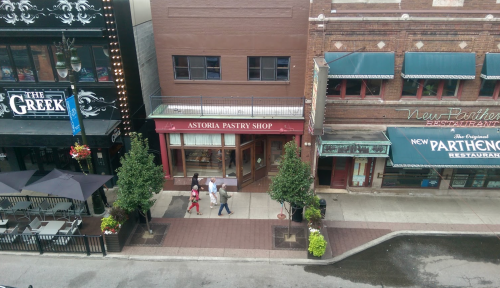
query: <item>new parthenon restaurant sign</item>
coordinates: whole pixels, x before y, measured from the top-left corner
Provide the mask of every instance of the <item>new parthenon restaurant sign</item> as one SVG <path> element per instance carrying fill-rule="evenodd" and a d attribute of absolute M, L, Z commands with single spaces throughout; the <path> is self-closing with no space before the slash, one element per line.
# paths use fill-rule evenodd
<path fill-rule="evenodd" d="M 420 128 L 391 127 L 387 129 L 388 136 L 392 144 L 390 156 L 395 167 L 475 167 L 479 166 L 486 167 L 500 167 L 500 132 L 497 128 L 492 129 L 456 128 Z"/>
<path fill-rule="evenodd" d="M 433 127 L 495 127 L 500 126 L 500 113 L 492 111 L 490 108 L 467 108 L 449 107 L 447 108 L 442 108 L 441 112 L 427 111 L 424 109 L 409 109 L 401 108 L 395 110 L 405 114 L 408 120 L 421 120 L 426 126 Z"/>

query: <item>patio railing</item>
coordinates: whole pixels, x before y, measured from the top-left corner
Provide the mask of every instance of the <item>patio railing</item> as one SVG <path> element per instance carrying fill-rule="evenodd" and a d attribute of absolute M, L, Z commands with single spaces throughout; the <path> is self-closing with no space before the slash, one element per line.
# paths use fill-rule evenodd
<path fill-rule="evenodd" d="M 75 204 L 85 203 L 85 207 L 84 214 L 90 215 L 90 211 L 87 202 L 79 200 L 71 199 L 63 197 L 58 197 L 36 196 L 31 196 L 25 195 L 27 196 L 0 196 L 0 203 L 4 199 L 8 199 L 14 206 L 17 202 L 26 201 L 32 201 L 31 208 L 36 208 L 41 203 L 45 200 L 51 205 L 51 207 L 55 206 L 58 202 L 70 202 L 74 205 Z"/>
<path fill-rule="evenodd" d="M 40 235 L 36 234 L 32 235 L 24 234 L 9 234 L 5 235 L 0 235 L 0 251 L 18 251 L 46 253 L 86 253 L 88 256 L 99 253 L 106 257 L 106 252 L 102 235 Z"/>
<path fill-rule="evenodd" d="M 150 102 L 152 110 L 151 116 L 184 116 L 233 116 L 256 117 L 304 117 L 304 108 L 305 98 L 277 97 L 219 97 L 197 96 L 150 96 Z"/>

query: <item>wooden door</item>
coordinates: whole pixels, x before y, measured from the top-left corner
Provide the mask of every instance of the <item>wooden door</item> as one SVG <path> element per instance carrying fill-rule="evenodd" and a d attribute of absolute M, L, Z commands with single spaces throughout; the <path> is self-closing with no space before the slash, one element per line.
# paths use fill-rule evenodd
<path fill-rule="evenodd" d="M 350 162 L 351 158 L 345 157 L 335 157 L 333 161 L 334 161 L 334 166 L 332 174 L 331 186 L 329 187 L 333 188 L 340 189 L 345 189 L 347 185 L 349 166 L 350 168 Z"/>
<path fill-rule="evenodd" d="M 242 188 L 254 182 L 254 171 L 255 169 L 253 163 L 254 165 L 254 149 L 253 144 L 249 144 L 251 145 L 246 145 L 242 147 L 239 160 L 240 164 L 241 178 L 241 186 Z"/>

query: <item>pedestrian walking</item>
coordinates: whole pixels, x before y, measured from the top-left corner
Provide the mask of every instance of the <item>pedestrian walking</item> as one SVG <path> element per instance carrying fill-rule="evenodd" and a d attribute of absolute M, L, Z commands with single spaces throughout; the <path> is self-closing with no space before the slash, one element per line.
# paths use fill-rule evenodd
<path fill-rule="evenodd" d="M 211 178 L 211 180 L 209 184 L 210 202 L 210 208 L 213 208 L 213 206 L 217 206 L 217 188 L 216 183 L 215 185 L 216 180 L 215 178 Z"/>
<path fill-rule="evenodd" d="M 197 215 L 202 215 L 202 214 L 199 210 L 199 205 L 198 200 L 199 202 L 199 196 L 198 187 L 199 186 L 195 185 L 192 190 L 191 193 L 190 200 L 192 203 L 190 207 L 188 208 L 187 212 L 190 213 L 191 213 L 191 209 L 194 207 L 196 207 Z"/>
<path fill-rule="evenodd" d="M 222 184 L 222 187 L 219 189 L 220 205 L 221 203 L 218 214 L 219 217 L 223 216 L 221 213 L 223 209 L 224 207 L 229 215 L 233 214 L 233 212 L 229 210 L 227 202 L 229 198 L 233 197 L 229 195 L 228 194 L 226 190 L 226 184 Z"/>
<path fill-rule="evenodd" d="M 195 189 L 197 190 L 198 198 L 198 200 L 201 200 L 201 198 L 199 198 L 199 189 L 200 187 L 203 191 L 205 189 L 199 185 L 198 178 L 199 173 L 198 175 L 198 173 L 194 173 L 193 177 L 192 178 L 191 188 L 192 190 L 195 185 L 199 188 Z"/>

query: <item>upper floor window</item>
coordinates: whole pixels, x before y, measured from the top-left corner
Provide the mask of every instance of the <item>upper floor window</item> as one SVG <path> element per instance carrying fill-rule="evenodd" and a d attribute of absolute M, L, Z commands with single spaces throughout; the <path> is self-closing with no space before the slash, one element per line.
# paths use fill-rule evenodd
<path fill-rule="evenodd" d="M 55 58 L 56 47 L 47 45 L 0 45 L 0 81 L 35 82 L 59 82 L 68 81 L 69 77 L 65 78 L 61 78 L 57 73 L 55 68 L 56 56 Z M 103 46 L 77 46 L 78 55 L 82 63 L 82 68 L 80 72 L 76 73 L 76 77 L 79 82 L 102 82 L 113 81 L 109 57 L 105 52 L 107 49 Z"/>
<path fill-rule="evenodd" d="M 479 95 L 480 99 L 488 99 L 497 100 L 498 98 L 499 92 L 500 86 L 499 88 L 500 82 L 500 81 L 496 80 L 492 80 L 482 79 L 481 84 Z"/>
<path fill-rule="evenodd" d="M 403 79 L 402 97 L 408 98 L 413 97 L 417 99 L 433 99 L 440 100 L 444 98 L 457 98 L 459 95 L 461 81 L 456 79 Z"/>
<path fill-rule="evenodd" d="M 216 56 L 173 56 L 174 68 L 174 77 L 181 80 L 185 79 L 196 80 L 221 80 L 220 61 L 220 57 Z"/>
<path fill-rule="evenodd" d="M 289 81 L 289 75 L 290 57 L 248 57 L 248 80 L 273 81 Z"/>
<path fill-rule="evenodd" d="M 327 86 L 327 96 L 332 97 L 339 97 L 342 99 L 353 97 L 351 98 L 359 98 L 363 99 L 369 97 L 380 97 L 383 83 L 381 79 L 343 79 L 329 78 Z"/>

